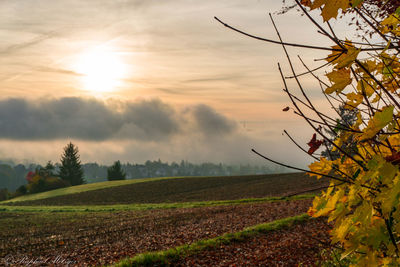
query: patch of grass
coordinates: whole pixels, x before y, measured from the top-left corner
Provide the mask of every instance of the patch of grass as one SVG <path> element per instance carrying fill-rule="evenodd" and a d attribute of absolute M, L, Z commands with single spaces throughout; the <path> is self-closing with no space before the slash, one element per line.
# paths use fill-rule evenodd
<path fill-rule="evenodd" d="M 150 252 L 139 254 L 132 258 L 125 259 L 113 266 L 123 267 L 132 266 L 169 266 L 170 263 L 184 257 L 198 253 L 200 251 L 218 246 L 220 244 L 228 244 L 237 241 L 242 241 L 259 234 L 277 230 L 289 227 L 294 224 L 306 221 L 311 218 L 306 214 L 300 215 L 262 224 L 247 228 L 242 231 L 234 233 L 230 233 L 214 238 L 200 241 L 187 245 L 180 246 L 163 251 L 154 252 Z"/>
<path fill-rule="evenodd" d="M 0 203 L 1 205 L 30 206 L 54 206 L 109 205 L 163 203 L 214 201 L 238 199 L 251 198 L 260 198 L 278 196 L 285 196 L 297 192 L 314 189 L 326 184 L 326 182 L 309 177 L 303 173 L 287 173 L 285 174 L 257 175 L 241 176 L 217 177 L 209 177 L 171 178 L 135 180 L 108 182 L 61 189 L 35 195 L 18 198 Z"/>
<path fill-rule="evenodd" d="M 193 202 L 171 203 L 147 204 L 136 204 L 114 205 L 94 205 L 72 206 L 5 206 L 7 205 L 0 206 L 0 212 L 102 212 L 117 211 L 140 210 L 163 209 L 189 208 L 204 207 L 209 206 L 232 205 L 258 203 L 280 201 L 287 201 L 305 199 L 313 198 L 316 195 L 310 194 L 306 195 L 299 195 L 291 197 L 278 197 L 256 198 L 252 198 L 233 200 L 211 201 Z"/>

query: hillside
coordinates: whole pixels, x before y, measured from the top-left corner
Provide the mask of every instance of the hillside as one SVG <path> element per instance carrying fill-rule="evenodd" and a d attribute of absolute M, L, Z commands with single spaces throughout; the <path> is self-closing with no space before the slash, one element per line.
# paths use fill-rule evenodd
<path fill-rule="evenodd" d="M 288 173 L 286 174 L 254 175 L 250 176 L 206 177 L 171 178 L 153 179 L 131 180 L 112 182 L 107 182 L 77 186 L 14 199 L 0 203 L 7 205 L 91 205 L 130 204 L 133 203 L 164 203 L 181 202 L 223 200 L 277 196 L 281 196 L 316 188 L 325 185 L 324 181 L 318 180 L 311 178 L 303 173 Z"/>

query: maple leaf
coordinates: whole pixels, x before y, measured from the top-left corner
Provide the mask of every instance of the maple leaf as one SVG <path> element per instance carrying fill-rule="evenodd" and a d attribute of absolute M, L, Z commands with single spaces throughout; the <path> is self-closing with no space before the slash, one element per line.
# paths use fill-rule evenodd
<path fill-rule="evenodd" d="M 352 43 L 352 42 L 346 39 L 346 40 L 343 45 L 346 50 L 347 51 L 340 51 L 340 49 L 344 49 L 342 47 L 338 45 L 332 46 L 332 52 L 326 59 L 327 61 L 332 63 L 334 66 L 335 64 L 338 69 L 351 65 L 356 59 L 361 49 L 357 49 Z"/>
<path fill-rule="evenodd" d="M 316 135 L 314 132 L 312 139 L 307 143 L 310 148 L 309 147 L 308 154 L 312 155 L 322 144 L 323 142 L 323 140 L 318 140 L 316 139 Z"/>
<path fill-rule="evenodd" d="M 357 108 L 357 106 L 363 102 L 363 95 L 352 92 L 347 94 L 346 95 L 347 99 L 350 100 L 346 103 L 345 107 L 350 110 Z"/>
<path fill-rule="evenodd" d="M 351 7 L 351 1 L 347 0 L 316 0 L 311 4 L 311 9 L 314 9 L 322 7 L 322 10 L 321 15 L 323 18 L 324 22 L 325 22 L 332 18 L 336 18 L 338 14 L 338 10 L 341 9 L 344 11 L 348 8 Z"/>
<path fill-rule="evenodd" d="M 344 52 L 337 60 L 340 62 L 335 66 L 338 68 L 342 68 L 351 65 L 356 59 L 360 51 L 361 50 L 354 47 L 351 47 L 347 49 L 347 52 Z"/>
<path fill-rule="evenodd" d="M 332 86 L 325 89 L 325 94 L 330 94 L 334 92 L 339 93 L 348 85 L 351 84 L 352 80 L 350 76 L 350 69 L 344 69 L 334 70 L 326 75 L 328 78 L 333 84 Z"/>
<path fill-rule="evenodd" d="M 393 117 L 393 112 L 394 108 L 393 106 L 383 107 L 382 111 L 376 112 L 372 119 L 369 121 L 367 126 L 364 130 L 363 134 L 360 135 L 360 140 L 365 140 L 370 139 L 373 137 L 381 130 L 385 127 L 392 121 Z"/>
<path fill-rule="evenodd" d="M 363 80 L 360 80 L 357 85 L 357 90 L 360 92 L 365 92 L 366 96 L 370 97 L 371 96 L 372 96 L 375 91 L 375 90 L 370 84 Z"/>
<path fill-rule="evenodd" d="M 303 6 L 310 7 L 312 6 L 311 0 L 301 0 L 300 2 Z"/>
<path fill-rule="evenodd" d="M 322 157 L 320 160 L 313 163 L 308 166 L 310 170 L 316 173 L 323 174 L 329 174 L 329 173 L 332 169 L 332 162 L 328 161 L 326 158 Z M 322 175 L 315 174 L 311 173 L 307 173 L 311 176 L 316 176 L 318 179 L 322 177 Z"/>

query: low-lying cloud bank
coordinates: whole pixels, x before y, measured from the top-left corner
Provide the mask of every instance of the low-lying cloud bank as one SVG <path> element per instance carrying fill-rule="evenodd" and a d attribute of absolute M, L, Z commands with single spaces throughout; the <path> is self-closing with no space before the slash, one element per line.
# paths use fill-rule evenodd
<path fill-rule="evenodd" d="M 90 141 L 101 141 L 115 139 L 123 139 L 143 141 L 165 141 L 175 136 L 193 132 L 204 137 L 214 137 L 230 135 L 238 129 L 236 123 L 205 104 L 187 107 L 183 110 L 178 110 L 171 105 L 157 99 L 123 103 L 108 103 L 93 99 L 86 99 L 75 97 L 67 97 L 58 99 L 46 99 L 33 101 L 16 98 L 0 100 L 0 138 L 12 140 L 25 140 L 29 141 L 40 140 L 53 140 L 69 138 Z"/>
<path fill-rule="evenodd" d="M 209 106 L 201 104 L 178 108 L 158 99 L 129 102 L 107 101 L 74 97 L 56 99 L 44 99 L 33 101 L 22 99 L 10 99 L 0 100 L 0 159 L 12 159 L 17 162 L 36 162 L 44 164 L 49 160 L 58 162 L 64 145 L 71 141 L 79 147 L 82 162 L 94 162 L 110 164 L 116 160 L 135 163 L 143 163 L 147 160 L 177 161 L 186 160 L 199 163 L 205 162 L 246 163 L 264 164 L 267 162 L 251 152 L 252 147 L 275 159 L 286 163 L 304 166 L 309 163 L 309 159 L 280 133 L 282 129 L 275 123 L 269 123 L 259 131 L 251 131 L 244 127 L 239 127 L 236 122 Z M 305 133 L 307 138 L 303 140 L 304 145 L 312 133 Z M 292 125 L 294 132 L 301 126 Z"/>

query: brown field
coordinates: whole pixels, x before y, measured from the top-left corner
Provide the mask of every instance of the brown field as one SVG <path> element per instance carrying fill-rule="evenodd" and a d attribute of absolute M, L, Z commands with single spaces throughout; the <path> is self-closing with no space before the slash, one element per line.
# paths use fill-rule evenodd
<path fill-rule="evenodd" d="M 312 178 L 303 173 L 290 173 L 286 174 L 257 175 L 247 176 L 221 177 L 196 177 L 177 179 L 171 179 L 145 182 L 90 191 L 60 196 L 37 200 L 12 203 L 7 203 L 7 205 L 55 205 L 59 206 L 70 205 L 104 205 L 119 204 L 142 203 L 162 203 L 183 202 L 240 199 L 245 198 L 257 198 L 275 196 L 283 196 L 316 188 L 325 185 L 327 181 Z"/>
<path fill-rule="evenodd" d="M 310 205 L 311 200 L 297 200 L 295 201 L 285 201 L 256 204 L 244 204 L 240 205 L 144 211 L 104 212 L 92 213 L 88 212 L 76 213 L 53 213 L 43 212 L 35 213 L 13 212 L 2 212 L 0 218 L 0 260 L 16 261 L 23 259 L 39 259 L 50 262 L 61 258 L 64 262 L 67 260 L 75 262 L 79 266 L 108 264 L 117 262 L 125 257 L 148 251 L 162 250 L 184 244 L 189 244 L 195 241 L 215 237 L 225 233 L 239 231 L 246 227 L 304 213 Z"/>
<path fill-rule="evenodd" d="M 329 248 L 329 234 L 330 226 L 321 218 L 316 220 L 311 220 L 292 226 L 288 229 L 283 229 L 272 232 L 265 235 L 261 234 L 249 239 L 242 241 L 238 241 L 228 244 L 221 244 L 215 247 L 187 257 L 172 262 L 172 266 L 272 266 L 319 266 L 318 261 L 323 261 L 320 255 L 320 250 Z"/>

